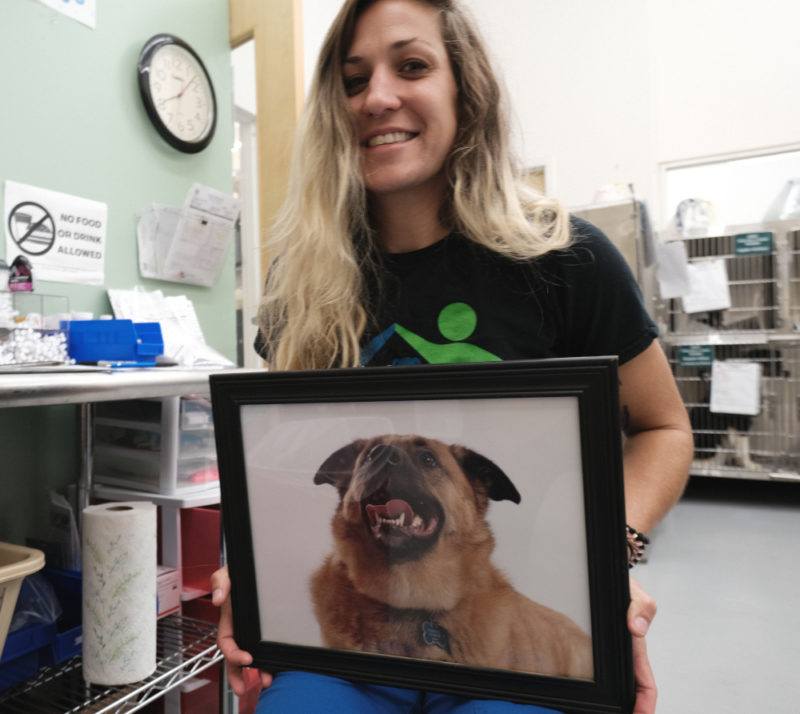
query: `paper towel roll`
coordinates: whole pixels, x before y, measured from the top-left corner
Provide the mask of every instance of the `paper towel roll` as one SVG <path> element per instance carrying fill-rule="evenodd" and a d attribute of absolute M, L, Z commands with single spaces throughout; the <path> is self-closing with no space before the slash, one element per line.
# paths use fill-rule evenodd
<path fill-rule="evenodd" d="M 82 556 L 83 560 L 83 671 L 86 682 L 105 685 L 119 685 L 132 683 L 148 677 L 156 669 L 157 559 L 157 510 L 154 504 L 147 502 L 117 502 L 90 506 L 83 510 Z"/>

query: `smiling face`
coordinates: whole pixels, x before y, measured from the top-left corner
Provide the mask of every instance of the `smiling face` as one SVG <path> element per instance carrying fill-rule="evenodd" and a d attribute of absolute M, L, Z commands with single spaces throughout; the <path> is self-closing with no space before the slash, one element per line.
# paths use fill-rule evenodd
<path fill-rule="evenodd" d="M 443 40 L 436 9 L 414 0 L 378 0 L 364 11 L 356 24 L 355 33 L 343 64 L 343 78 L 361 148 L 366 189 L 377 196 L 412 191 L 423 200 L 442 200 L 446 187 L 443 165 L 453 143 L 457 127 L 457 88 Z"/>

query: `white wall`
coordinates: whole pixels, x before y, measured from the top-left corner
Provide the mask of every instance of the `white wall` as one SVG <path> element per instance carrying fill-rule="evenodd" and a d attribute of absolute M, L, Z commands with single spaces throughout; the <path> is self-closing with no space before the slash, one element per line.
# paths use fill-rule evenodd
<path fill-rule="evenodd" d="M 783 145 L 800 146 L 800 58 L 796 39 L 800 21 L 800 4 L 779 0 L 639 0 L 464 0 L 479 22 L 512 98 L 520 155 L 526 165 L 546 163 L 550 181 L 548 190 L 571 206 L 588 205 L 601 185 L 633 182 L 637 195 L 649 203 L 656 225 L 660 225 L 660 166 L 666 163 L 761 150 Z M 310 73 L 326 28 L 342 0 L 304 0 L 306 76 Z"/>
<path fill-rule="evenodd" d="M 798 50 L 798 31 L 800 27 L 800 4 L 785 0 L 648 0 L 652 42 L 650 50 L 653 67 L 651 79 L 654 94 L 657 99 L 657 159 L 664 162 L 757 149 L 800 142 L 800 54 Z"/>
<path fill-rule="evenodd" d="M 543 159 L 548 168 L 548 191 L 570 205 L 589 204 L 600 185 L 633 182 L 638 188 L 649 183 L 651 170 L 650 153 L 650 101 L 648 82 L 646 34 L 632 29 L 646 27 L 645 4 L 638 0 L 615 0 L 611 3 L 581 0 L 467 0 L 481 27 L 508 88 L 522 139 L 521 157 L 527 165 Z"/>

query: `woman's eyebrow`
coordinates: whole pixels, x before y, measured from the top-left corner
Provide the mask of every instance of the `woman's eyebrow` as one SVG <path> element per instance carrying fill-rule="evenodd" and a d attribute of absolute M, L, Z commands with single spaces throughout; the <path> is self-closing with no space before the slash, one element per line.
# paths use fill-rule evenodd
<path fill-rule="evenodd" d="M 395 52 L 415 43 L 420 43 L 432 48 L 433 46 L 427 41 L 414 36 L 413 38 L 398 40 L 392 43 L 389 48 L 391 52 Z M 357 55 L 355 55 L 344 59 L 343 65 L 353 64 L 359 64 L 364 61 L 364 57 Z"/>

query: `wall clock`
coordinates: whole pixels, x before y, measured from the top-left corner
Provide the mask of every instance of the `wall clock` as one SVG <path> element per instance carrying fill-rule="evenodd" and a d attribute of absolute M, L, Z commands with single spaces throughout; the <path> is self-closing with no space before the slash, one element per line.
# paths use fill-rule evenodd
<path fill-rule="evenodd" d="M 172 147 L 187 153 L 195 153 L 204 149 L 212 140 L 216 126 L 217 114 L 216 99 L 211 79 L 199 55 L 185 42 L 176 36 L 168 34 L 158 34 L 147 41 L 140 52 L 137 65 L 140 93 L 148 116 L 158 132 Z"/>

